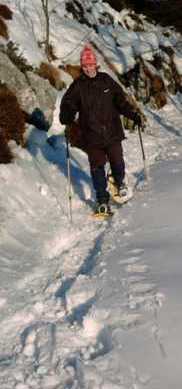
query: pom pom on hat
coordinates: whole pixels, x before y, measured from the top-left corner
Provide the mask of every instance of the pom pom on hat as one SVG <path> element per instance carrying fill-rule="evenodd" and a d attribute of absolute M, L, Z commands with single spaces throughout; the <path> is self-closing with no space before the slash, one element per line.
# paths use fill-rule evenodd
<path fill-rule="evenodd" d="M 91 45 L 87 43 L 81 52 L 80 59 L 81 66 L 93 65 L 97 66 L 97 59 L 94 51 Z"/>

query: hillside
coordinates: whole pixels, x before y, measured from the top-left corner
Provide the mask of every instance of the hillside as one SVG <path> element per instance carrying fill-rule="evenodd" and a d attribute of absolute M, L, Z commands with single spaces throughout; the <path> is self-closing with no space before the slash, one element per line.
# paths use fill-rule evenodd
<path fill-rule="evenodd" d="M 181 304 L 181 216 L 180 211 L 181 193 L 182 125 L 181 121 L 182 103 L 181 84 L 182 68 L 181 35 L 168 25 L 164 27 L 125 7 L 120 13 L 103 1 L 76 1 L 48 0 L 50 43 L 46 44 L 46 23 L 41 1 L 1 0 L 0 5 L 0 171 L 0 358 L 0 389 L 154 389 L 179 388 L 181 380 L 181 346 L 180 342 Z M 134 194 L 132 201 L 120 208 L 112 202 L 113 218 L 105 221 L 94 221 L 92 217 L 95 201 L 86 152 L 70 146 L 70 161 L 68 157 L 64 133 L 65 127 L 59 124 L 59 106 L 63 95 L 79 70 L 80 53 L 86 41 L 92 41 L 101 70 L 107 72 L 122 86 L 124 91 L 146 118 L 146 125 L 142 134 L 149 180 L 145 181 L 144 164 L 139 136 L 132 122 L 123 117 L 126 138 L 123 144 L 128 183 Z M 38 122 L 31 123 L 34 112 L 39 112 Z"/>
<path fill-rule="evenodd" d="M 163 26 L 171 26 L 181 33 L 182 31 L 181 21 L 182 15 L 182 4 L 180 0 L 168 1 L 170 0 L 111 0 L 106 0 L 106 2 L 110 4 L 115 10 L 120 11 L 125 8 L 130 8 L 134 10 L 138 14 L 143 14 L 147 16 L 149 20 L 159 24 Z"/>

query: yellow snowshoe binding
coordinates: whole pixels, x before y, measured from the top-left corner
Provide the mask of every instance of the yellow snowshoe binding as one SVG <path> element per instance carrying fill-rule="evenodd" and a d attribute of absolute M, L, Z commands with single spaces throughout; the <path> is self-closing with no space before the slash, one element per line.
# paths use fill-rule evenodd
<path fill-rule="evenodd" d="M 110 174 L 108 174 L 108 189 L 112 200 L 115 202 L 119 204 L 123 204 L 127 202 L 128 200 L 132 198 L 133 194 L 132 189 L 127 186 L 125 182 L 119 187 L 116 184 L 112 175 Z"/>

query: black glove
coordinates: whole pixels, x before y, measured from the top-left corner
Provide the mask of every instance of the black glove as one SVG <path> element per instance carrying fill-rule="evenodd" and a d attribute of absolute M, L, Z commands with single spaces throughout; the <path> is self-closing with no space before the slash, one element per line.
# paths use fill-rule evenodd
<path fill-rule="evenodd" d="M 138 125 L 136 126 L 142 127 L 143 124 L 141 116 L 138 112 L 136 112 L 133 120 L 134 121 L 134 125 Z"/>

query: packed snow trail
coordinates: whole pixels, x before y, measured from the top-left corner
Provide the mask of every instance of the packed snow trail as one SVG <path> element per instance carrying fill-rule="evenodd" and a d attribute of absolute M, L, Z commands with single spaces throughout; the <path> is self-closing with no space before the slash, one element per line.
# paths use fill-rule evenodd
<path fill-rule="evenodd" d="M 92 360 L 85 369 L 86 382 L 90 371 L 95 369 L 95 381 L 93 387 L 103 388 L 108 387 L 121 388 L 176 389 L 181 388 L 181 363 L 182 353 L 181 340 L 182 305 L 181 301 L 182 289 L 181 237 L 182 231 L 181 215 L 182 181 L 182 160 L 178 161 L 167 161 L 159 163 L 152 169 L 150 187 L 149 191 L 138 196 L 129 208 L 125 207 L 118 213 L 117 218 L 125 218 L 129 211 L 130 215 L 126 226 L 121 228 L 114 234 L 110 231 L 105 240 L 105 246 L 111 245 L 110 252 L 104 255 L 104 243 L 102 247 L 103 252 L 97 266 L 97 273 L 100 280 L 101 295 L 95 305 L 91 316 L 98 320 L 102 320 L 102 328 L 105 338 L 105 343 L 110 344 L 110 350 L 105 349 L 104 355 Z M 97 386 L 98 377 L 103 378 L 103 382 L 109 380 L 111 386 Z M 113 240 L 117 247 L 112 248 Z"/>
<path fill-rule="evenodd" d="M 64 139 L 60 138 L 58 147 L 54 150 L 46 143 L 45 134 L 33 130 L 28 151 L 15 146 L 17 158 L 13 164 L 1 166 L 0 175 L 1 196 L 0 201 L 1 223 L 1 241 L 0 252 L 1 256 L 0 325 L 1 334 L 0 371 L 0 386 L 4 389 L 66 389 L 70 388 L 119 389 L 142 388 L 142 385 L 150 385 L 148 389 L 156 389 L 153 383 L 160 376 L 153 365 L 144 366 L 141 356 L 141 371 L 134 359 L 135 352 L 130 345 L 131 334 L 135 337 L 135 331 L 141 331 L 141 335 L 148 331 L 146 339 L 152 340 L 149 349 L 154 345 L 165 356 L 166 352 L 161 336 L 157 313 L 167 294 L 160 289 L 160 280 L 153 271 L 143 237 L 143 232 L 152 226 L 151 235 L 159 232 L 154 222 L 155 208 L 151 206 L 157 201 L 162 185 L 162 178 L 159 186 L 154 187 L 156 173 L 152 174 L 151 186 L 148 192 L 136 192 L 134 199 L 121 209 L 116 208 L 112 220 L 95 223 L 90 217 L 92 193 L 87 159 L 85 155 L 76 150 L 72 153 L 72 181 L 74 189 L 73 204 L 73 226 L 69 225 L 67 207 L 65 146 Z M 161 154 L 172 159 L 181 157 L 181 143 L 174 143 L 175 136 L 166 139 L 163 133 L 162 139 L 146 135 L 145 139 L 148 161 L 153 161 L 158 155 L 161 143 Z M 135 182 L 142 167 L 138 144 L 138 136 L 132 133 L 127 146 L 127 165 Z M 170 162 L 164 162 L 164 168 L 171 181 Z M 179 175 L 179 162 L 172 162 Z M 170 196 L 178 194 L 171 191 Z M 169 220 L 165 220 L 167 229 Z M 166 204 L 168 211 L 171 204 Z M 141 336 L 141 349 L 143 340 Z"/>

